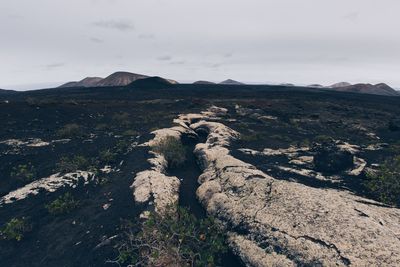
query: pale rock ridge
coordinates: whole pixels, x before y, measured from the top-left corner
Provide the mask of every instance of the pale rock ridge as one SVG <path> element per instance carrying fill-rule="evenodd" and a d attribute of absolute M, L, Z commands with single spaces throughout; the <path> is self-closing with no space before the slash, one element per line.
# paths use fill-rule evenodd
<path fill-rule="evenodd" d="M 57 173 L 52 175 L 48 177 L 42 178 L 15 190 L 0 198 L 0 206 L 12 203 L 16 201 L 22 200 L 32 195 L 37 195 L 40 191 L 44 190 L 50 192 L 54 192 L 60 188 L 68 186 L 69 187 L 74 188 L 82 181 L 86 185 L 95 178 L 94 173 L 85 171 L 78 171 L 76 172 L 63 174 Z"/>
<path fill-rule="evenodd" d="M 154 200 L 154 207 L 157 212 L 161 213 L 170 205 L 178 202 L 179 198 L 179 192 L 180 182 L 178 178 L 174 176 L 168 176 L 165 174 L 168 163 L 163 156 L 150 150 L 150 152 L 154 156 L 147 161 L 151 164 L 151 169 L 137 173 L 131 186 L 134 198 L 137 203 L 145 203 L 148 205 L 152 205 L 151 201 Z M 187 114 L 181 115 L 173 122 L 177 125 L 170 128 L 166 128 L 153 131 L 154 138 L 141 145 L 151 147 L 156 145 L 163 139 L 170 136 L 179 140 L 183 134 L 197 136 L 197 134 L 190 128 L 188 126 L 192 121 L 202 119 L 207 116 L 214 117 L 218 115 L 225 114 L 228 110 L 212 106 L 205 114 Z"/>
<path fill-rule="evenodd" d="M 154 200 L 154 207 L 156 212 L 163 213 L 167 207 L 178 202 L 179 198 L 179 192 L 180 182 L 178 178 L 174 176 L 166 176 L 166 170 L 168 163 L 163 155 L 150 151 L 153 157 L 148 159 L 148 161 L 151 165 L 151 169 L 137 173 L 131 186 L 134 198 L 137 203 L 145 203 L 150 206 L 152 205 L 151 201 Z M 182 134 L 195 134 L 191 129 L 182 122 L 178 120 L 175 120 L 178 125 L 170 128 L 156 130 L 151 133 L 155 135 L 150 141 L 141 145 L 152 147 L 158 144 L 163 139 L 170 136 L 176 139 L 180 140 Z"/>
<path fill-rule="evenodd" d="M 272 252 L 266 255 L 264 250 L 251 241 L 244 238 L 243 236 L 232 233 L 229 234 L 229 240 L 230 246 L 234 248 L 234 252 L 241 257 L 242 261 L 248 266 L 261 267 L 265 266 L 278 267 L 289 267 L 296 265 L 290 260 L 283 255 Z M 243 251 L 248 253 L 242 253 Z"/>
<path fill-rule="evenodd" d="M 400 210 L 393 208 L 384 207 L 379 203 L 353 195 L 346 191 L 314 188 L 292 182 L 277 180 L 252 166 L 231 156 L 227 147 L 231 141 L 238 137 L 238 133 L 219 123 L 207 121 L 203 119 L 189 126 L 194 130 L 206 131 L 208 134 L 207 143 L 197 145 L 194 152 L 204 173 L 198 178 L 201 185 L 197 191 L 198 198 L 210 214 L 217 217 L 228 229 L 230 245 L 248 266 L 284 266 L 303 265 L 344 266 L 400 266 Z M 356 152 L 357 148 L 343 144 L 342 149 Z M 266 151 L 267 154 L 276 154 L 271 151 Z M 364 165 L 360 159 L 359 166 Z"/>

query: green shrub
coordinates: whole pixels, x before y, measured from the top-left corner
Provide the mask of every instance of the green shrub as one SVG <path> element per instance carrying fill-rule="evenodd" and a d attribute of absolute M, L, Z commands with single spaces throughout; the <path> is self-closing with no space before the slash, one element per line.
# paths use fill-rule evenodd
<path fill-rule="evenodd" d="M 110 183 L 110 180 L 106 177 L 97 177 L 96 180 L 96 184 L 100 186 L 103 186 Z"/>
<path fill-rule="evenodd" d="M 265 135 L 261 133 L 251 133 L 247 134 L 242 134 L 240 138 L 243 141 L 247 142 L 251 142 L 260 141 L 265 139 Z"/>
<path fill-rule="evenodd" d="M 270 138 L 273 139 L 277 140 L 281 142 L 285 142 L 286 143 L 291 144 L 293 141 L 289 136 L 285 135 L 271 135 Z"/>
<path fill-rule="evenodd" d="M 65 194 L 59 197 L 55 200 L 49 204 L 45 206 L 49 213 L 53 215 L 59 215 L 69 213 L 79 207 L 79 201 L 74 199 L 74 197 L 69 193 L 65 193 Z"/>
<path fill-rule="evenodd" d="M 127 130 L 122 133 L 123 136 L 137 136 L 138 134 L 138 132 L 134 130 L 130 130 L 132 129 L 128 130 Z"/>
<path fill-rule="evenodd" d="M 109 130 L 111 129 L 109 125 L 104 123 L 100 123 L 101 124 L 97 124 L 95 127 L 95 129 L 100 131 Z"/>
<path fill-rule="evenodd" d="M 90 161 L 83 156 L 77 155 L 78 156 L 70 157 L 62 157 L 58 163 L 57 162 L 56 167 L 57 171 L 63 173 L 74 172 L 78 170 L 86 170 L 90 169 L 91 166 Z"/>
<path fill-rule="evenodd" d="M 99 158 L 102 163 L 106 164 L 115 163 L 115 162 L 117 159 L 117 154 L 110 150 L 111 149 L 107 149 L 102 151 L 99 153 Z"/>
<path fill-rule="evenodd" d="M 385 161 L 381 166 L 377 172 L 367 174 L 367 179 L 365 183 L 366 188 L 380 201 L 387 204 L 400 206 L 400 155 L 391 159 Z"/>
<path fill-rule="evenodd" d="M 314 141 L 318 143 L 323 143 L 330 142 L 334 139 L 332 137 L 325 135 L 317 135 L 316 137 L 315 135 Z"/>
<path fill-rule="evenodd" d="M 28 232 L 32 230 L 32 226 L 29 224 L 25 218 L 13 218 L 8 222 L 7 222 L 5 226 L 0 230 L 1 236 L 5 239 L 10 240 L 14 240 L 19 241 L 23 239 L 24 235 Z"/>
<path fill-rule="evenodd" d="M 122 264 L 132 264 L 135 266 L 214 266 L 218 263 L 220 255 L 226 252 L 226 246 L 224 233 L 212 218 L 208 218 L 200 220 L 195 217 L 184 208 L 180 208 L 176 209 L 171 207 L 162 215 L 155 212 L 151 212 L 148 219 L 142 223 L 140 232 L 135 234 L 136 225 L 130 225 L 131 232 L 128 233 L 126 238 L 120 246 L 120 254 L 116 262 Z"/>
<path fill-rule="evenodd" d="M 14 167 L 11 173 L 11 177 L 16 178 L 25 182 L 29 182 L 34 180 L 36 176 L 36 169 L 30 163 L 26 164 L 21 164 L 17 166 Z"/>
<path fill-rule="evenodd" d="M 186 152 L 185 148 L 181 142 L 181 141 L 171 136 L 167 136 L 159 141 L 157 144 L 152 147 L 153 151 L 155 152 L 163 155 L 167 161 L 170 168 L 178 167 L 180 165 L 186 160 Z"/>
<path fill-rule="evenodd" d="M 130 118 L 130 114 L 126 112 L 122 112 L 120 113 L 116 113 L 112 116 L 112 120 L 118 124 L 119 125 L 125 127 L 129 126 L 131 123 Z"/>
<path fill-rule="evenodd" d="M 71 123 L 73 124 L 67 124 L 65 125 L 57 131 L 57 135 L 62 138 L 71 138 L 78 137 L 82 136 L 82 131 L 81 127 L 77 124 L 75 123 Z"/>
<path fill-rule="evenodd" d="M 116 144 L 114 150 L 117 154 L 123 154 L 127 152 L 131 144 L 131 141 L 125 140 L 119 140 Z"/>

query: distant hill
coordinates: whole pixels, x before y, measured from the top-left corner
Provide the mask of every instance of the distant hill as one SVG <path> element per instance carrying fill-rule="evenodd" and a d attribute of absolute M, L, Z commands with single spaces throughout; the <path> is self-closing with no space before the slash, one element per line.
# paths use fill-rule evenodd
<path fill-rule="evenodd" d="M 146 75 L 127 72 L 123 72 L 119 71 L 121 72 L 116 72 L 112 74 L 105 78 L 97 77 L 87 77 L 80 81 L 74 81 L 66 83 L 60 86 L 60 88 L 77 87 L 98 87 L 121 86 L 125 86 L 130 84 L 135 81 L 151 77 Z M 174 80 L 170 79 L 164 79 L 171 84 L 178 84 L 178 82 Z"/>
<path fill-rule="evenodd" d="M 317 88 L 324 88 L 324 86 L 319 84 L 310 84 L 312 85 L 308 85 L 308 87 Z"/>
<path fill-rule="evenodd" d="M 208 84 L 209 85 L 214 84 L 216 83 L 208 81 L 202 80 L 200 80 L 193 83 L 194 84 Z"/>
<path fill-rule="evenodd" d="M 17 91 L 5 89 L 0 89 L 0 94 L 4 94 L 16 92 Z"/>
<path fill-rule="evenodd" d="M 392 88 L 386 84 L 382 83 L 374 85 L 370 84 L 365 84 L 359 83 L 361 84 L 357 84 L 348 86 L 333 88 L 333 89 L 337 91 L 348 92 L 360 93 L 369 94 L 383 95 L 390 96 L 400 96 L 400 93 Z"/>
<path fill-rule="evenodd" d="M 220 82 L 220 84 L 227 85 L 243 85 L 245 84 L 231 79 L 227 79 L 227 80 Z"/>
<path fill-rule="evenodd" d="M 97 83 L 96 86 L 100 87 L 115 86 L 125 86 L 137 80 L 142 79 L 150 77 L 149 76 L 127 72 L 115 72 Z"/>
<path fill-rule="evenodd" d="M 94 87 L 104 78 L 96 77 L 87 77 L 80 81 L 76 82 L 69 82 L 60 86 L 60 88 L 75 87 Z"/>
<path fill-rule="evenodd" d="M 340 82 L 338 83 L 332 84 L 332 85 L 328 87 L 332 88 L 338 88 L 351 86 L 353 84 L 351 84 L 347 82 Z"/>
<path fill-rule="evenodd" d="M 167 87 L 171 86 L 177 83 L 177 82 L 172 80 L 166 79 L 156 76 L 154 77 L 150 77 L 142 79 L 139 79 L 129 84 L 128 87 L 139 88 L 153 88 L 155 89 Z"/>

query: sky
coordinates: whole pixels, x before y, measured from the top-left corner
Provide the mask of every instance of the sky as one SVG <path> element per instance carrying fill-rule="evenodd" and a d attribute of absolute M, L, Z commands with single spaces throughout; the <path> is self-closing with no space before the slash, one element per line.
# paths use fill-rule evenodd
<path fill-rule="evenodd" d="M 301 85 L 312 84 L 329 85 L 340 81 L 376 83 L 384 82 L 395 88 L 400 88 L 400 0 L 67 0 L 0 0 L 0 88 L 24 90 L 56 86 L 68 81 L 80 80 L 88 76 L 104 77 L 116 71 L 126 71 L 174 79 L 180 82 L 192 82 L 198 80 L 220 81 L 230 78 L 247 83 L 292 83 Z"/>

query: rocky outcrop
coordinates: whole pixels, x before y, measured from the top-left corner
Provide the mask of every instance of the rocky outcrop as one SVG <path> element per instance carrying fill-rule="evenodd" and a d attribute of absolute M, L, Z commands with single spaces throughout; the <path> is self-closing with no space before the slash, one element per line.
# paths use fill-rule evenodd
<path fill-rule="evenodd" d="M 16 201 L 22 200 L 30 196 L 37 195 L 40 191 L 44 190 L 50 192 L 54 192 L 60 188 L 65 187 L 69 187 L 74 188 L 81 182 L 86 185 L 95 178 L 94 173 L 85 171 L 78 171 L 76 172 L 63 174 L 59 173 L 54 174 L 48 177 L 42 178 L 15 190 L 0 198 L 0 206 L 12 203 Z"/>
<path fill-rule="evenodd" d="M 195 131 L 208 132 L 207 143 L 198 144 L 194 152 L 204 173 L 199 178 L 200 186 L 197 191 L 198 199 L 210 214 L 218 218 L 227 228 L 231 247 L 248 266 L 283 266 L 306 265 L 341 266 L 398 266 L 400 262 L 400 213 L 398 209 L 385 207 L 379 203 L 353 195 L 349 192 L 330 189 L 313 188 L 297 183 L 275 179 L 259 170 L 252 165 L 239 160 L 230 155 L 228 147 L 230 142 L 238 137 L 238 133 L 218 122 L 211 122 L 205 117 L 189 126 Z M 364 165 L 360 160 L 359 165 Z"/>
<path fill-rule="evenodd" d="M 175 176 L 170 176 L 166 175 L 166 171 L 168 164 L 163 155 L 150 151 L 150 153 L 153 157 L 149 158 L 148 161 L 151 165 L 151 169 L 137 173 L 131 186 L 134 198 L 136 203 L 147 204 L 150 209 L 153 205 L 156 212 L 163 213 L 167 207 L 178 202 L 179 198 L 179 194 L 180 180 Z M 141 145 L 152 147 L 156 146 L 160 141 L 169 136 L 179 140 L 183 134 L 190 135 L 197 135 L 189 127 L 180 120 L 176 120 L 175 123 L 179 125 L 169 128 L 156 130 L 151 133 L 155 135 L 150 141 Z"/>
<path fill-rule="evenodd" d="M 150 210 L 153 205 L 155 210 L 155 211 L 161 213 L 165 211 L 165 208 L 178 202 L 179 198 L 179 192 L 180 182 L 178 178 L 174 176 L 167 176 L 165 173 L 168 163 L 162 155 L 151 152 L 155 156 L 147 160 L 151 165 L 151 169 L 140 172 L 135 175 L 134 181 L 131 187 L 135 202 L 139 204 L 147 204 Z"/>
<path fill-rule="evenodd" d="M 156 211 L 162 213 L 165 209 L 167 207 L 178 202 L 179 198 L 179 192 L 180 182 L 178 178 L 174 176 L 170 176 L 166 175 L 166 171 L 168 164 L 163 155 L 150 151 L 150 153 L 153 157 L 149 158 L 148 161 L 151 165 L 151 169 L 137 173 L 131 186 L 134 198 L 137 203 L 148 205 L 149 209 L 153 206 Z M 181 115 L 173 121 L 177 125 L 170 128 L 166 128 L 153 131 L 154 138 L 141 145 L 152 147 L 156 146 L 160 141 L 167 137 L 172 137 L 179 140 L 183 135 L 197 138 L 197 134 L 193 129 L 188 126 L 191 122 L 197 122 L 204 118 L 210 118 L 219 116 L 225 114 L 227 110 L 213 106 L 201 114 L 187 114 Z M 216 131 L 225 132 L 227 129 L 220 129 L 212 128 Z M 224 142 L 228 143 L 226 139 Z M 199 129 L 201 125 L 199 124 Z"/>
<path fill-rule="evenodd" d="M 285 180 L 278 180 L 266 174 L 250 164 L 237 159 L 230 154 L 229 144 L 240 137 L 239 133 L 221 123 L 221 118 L 226 117 L 227 109 L 212 107 L 201 114 L 192 114 L 180 115 L 174 122 L 178 125 L 171 128 L 154 131 L 155 138 L 146 144 L 151 145 L 166 136 L 181 138 L 183 134 L 206 135 L 206 142 L 197 144 L 194 153 L 203 172 L 198 179 L 200 185 L 196 192 L 198 199 L 210 215 L 214 216 L 225 226 L 230 247 L 242 260 L 248 266 L 398 266 L 400 262 L 400 210 L 388 207 L 377 202 L 356 196 L 347 191 L 317 188 Z M 149 159 L 152 169 L 137 174 L 133 185 L 135 200 L 139 202 L 150 202 L 153 196 L 156 208 L 161 209 L 165 204 L 178 199 L 179 180 L 165 175 L 166 162 L 161 155 L 154 154 L 155 158 Z M 246 149 L 241 150 L 249 154 L 262 154 L 268 156 L 286 155 L 292 160 L 299 161 L 298 165 L 309 165 L 313 160 L 313 156 L 304 156 L 303 153 L 311 153 L 308 147 L 301 148 L 291 147 L 287 149 L 257 151 Z M 355 156 L 359 147 L 342 142 L 336 142 L 337 150 L 351 154 L 355 164 L 354 169 L 348 171 L 352 175 L 358 175 L 366 165 L 365 161 Z"/>

